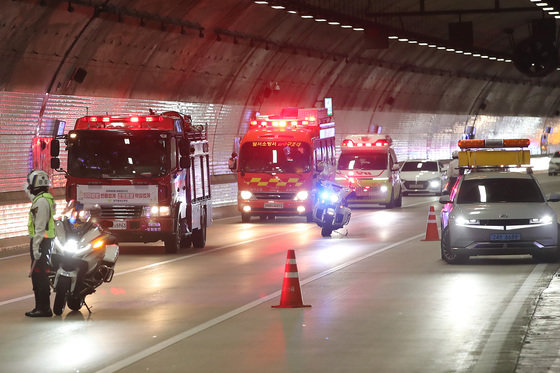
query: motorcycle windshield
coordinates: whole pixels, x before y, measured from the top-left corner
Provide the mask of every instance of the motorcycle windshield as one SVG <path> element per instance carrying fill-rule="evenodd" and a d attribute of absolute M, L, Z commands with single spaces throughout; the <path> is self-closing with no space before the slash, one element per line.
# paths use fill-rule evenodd
<path fill-rule="evenodd" d="M 93 178 L 148 178 L 162 176 L 168 173 L 170 166 L 170 140 L 168 135 L 160 132 L 136 130 L 132 132 L 114 130 L 109 131 L 74 131 L 75 136 L 68 137 L 68 173 L 74 177 Z"/>
<path fill-rule="evenodd" d="M 254 141 L 243 144 L 240 150 L 239 159 L 239 170 L 243 172 L 256 172 L 303 173 L 311 171 L 311 155 L 310 146 L 305 143 L 294 141 Z"/>

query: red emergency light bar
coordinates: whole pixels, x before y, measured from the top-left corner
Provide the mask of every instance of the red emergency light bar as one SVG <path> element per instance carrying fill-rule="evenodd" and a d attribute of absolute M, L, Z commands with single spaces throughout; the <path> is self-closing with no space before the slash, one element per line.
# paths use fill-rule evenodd
<path fill-rule="evenodd" d="M 376 141 L 373 143 L 357 143 L 350 139 L 347 139 L 343 140 L 342 145 L 344 147 L 380 147 L 389 146 L 389 142 L 385 140 L 381 139 Z"/>
<path fill-rule="evenodd" d="M 298 128 L 298 127 L 302 128 L 306 128 L 311 127 L 310 124 L 312 125 L 309 120 L 283 120 L 280 119 L 276 120 L 252 120 L 249 125 L 253 128 Z"/>
<path fill-rule="evenodd" d="M 173 130 L 175 124 L 173 119 L 160 116 L 136 116 L 122 117 L 100 116 L 86 116 L 78 119 L 76 123 L 75 129 L 106 129 L 117 128 L 140 129 L 152 129 Z"/>
<path fill-rule="evenodd" d="M 476 148 L 492 148 L 515 147 L 528 147 L 530 143 L 530 139 L 488 139 L 484 140 L 459 140 L 458 145 L 461 149 Z"/>

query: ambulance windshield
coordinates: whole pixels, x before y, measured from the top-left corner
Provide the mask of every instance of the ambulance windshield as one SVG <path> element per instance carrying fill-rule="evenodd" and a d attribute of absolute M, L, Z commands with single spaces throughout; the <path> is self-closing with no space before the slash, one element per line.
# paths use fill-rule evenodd
<path fill-rule="evenodd" d="M 384 152 L 342 152 L 338 161 L 338 170 L 383 170 L 387 168 L 388 155 Z"/>
<path fill-rule="evenodd" d="M 265 172 L 298 173 L 311 171 L 311 152 L 308 144 L 297 141 L 252 141 L 244 144 L 241 148 L 239 156 L 239 170 L 243 172 Z"/>
<path fill-rule="evenodd" d="M 169 146 L 170 142 L 167 135 L 159 132 L 136 130 L 132 133 L 124 131 L 75 131 L 76 136 L 68 139 L 68 170 L 69 174 L 76 177 L 93 178 L 146 178 L 166 175 L 170 167 Z"/>

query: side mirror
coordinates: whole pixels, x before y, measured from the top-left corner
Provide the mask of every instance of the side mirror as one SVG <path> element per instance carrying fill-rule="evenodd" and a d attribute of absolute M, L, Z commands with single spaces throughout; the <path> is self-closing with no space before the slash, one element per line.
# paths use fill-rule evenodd
<path fill-rule="evenodd" d="M 58 157 L 60 153 L 60 145 L 59 140 L 55 139 L 52 139 L 50 143 L 50 153 L 51 157 Z"/>
<path fill-rule="evenodd" d="M 449 195 L 444 195 L 439 198 L 439 203 L 444 204 L 450 203 L 452 202 Z"/>
<path fill-rule="evenodd" d="M 50 162 L 50 166 L 51 168 L 56 170 L 60 169 L 60 159 L 58 158 L 51 158 Z"/>
<path fill-rule="evenodd" d="M 237 170 L 237 158 L 230 158 L 228 161 L 228 167 L 232 172 L 236 172 Z"/>
<path fill-rule="evenodd" d="M 190 156 L 181 156 L 179 164 L 180 166 L 180 168 L 185 169 L 190 168 L 191 165 Z"/>
<path fill-rule="evenodd" d="M 547 199 L 548 202 L 560 202 L 560 193 L 551 193 L 549 197 Z"/>

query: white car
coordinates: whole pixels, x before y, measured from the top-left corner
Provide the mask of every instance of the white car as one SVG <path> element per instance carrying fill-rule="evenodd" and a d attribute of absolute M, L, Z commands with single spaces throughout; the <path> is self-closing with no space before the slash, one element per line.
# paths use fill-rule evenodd
<path fill-rule="evenodd" d="M 556 175 L 560 173 L 560 151 L 556 151 L 552 156 L 549 162 L 548 174 L 549 176 Z"/>
<path fill-rule="evenodd" d="M 403 195 L 407 195 L 413 193 L 434 193 L 437 195 L 441 195 L 446 181 L 446 170 L 438 160 L 408 160 L 402 163 L 400 171 L 400 179 L 401 179 Z"/>
<path fill-rule="evenodd" d="M 471 256 L 484 255 L 529 254 L 539 261 L 549 262 L 558 260 L 558 225 L 556 212 L 547 202 L 560 202 L 560 194 L 552 194 L 547 200 L 532 173 L 524 173 L 501 171 L 482 171 L 468 173 L 460 177 L 456 188 L 451 194 L 440 197 L 439 202 L 445 204 L 441 211 L 441 258 L 448 263 L 452 264 L 464 262 Z"/>

